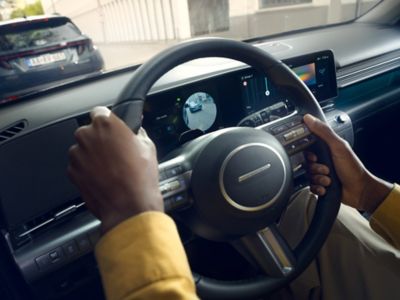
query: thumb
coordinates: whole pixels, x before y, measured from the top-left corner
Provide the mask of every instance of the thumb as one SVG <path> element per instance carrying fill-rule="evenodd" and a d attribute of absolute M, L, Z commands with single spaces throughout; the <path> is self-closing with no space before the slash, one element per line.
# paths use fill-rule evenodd
<path fill-rule="evenodd" d="M 312 133 L 313 133 L 325 142 L 331 148 L 337 143 L 340 138 L 336 135 L 336 133 L 332 130 L 330 126 L 311 115 L 307 113 L 304 117 L 304 122 Z"/>

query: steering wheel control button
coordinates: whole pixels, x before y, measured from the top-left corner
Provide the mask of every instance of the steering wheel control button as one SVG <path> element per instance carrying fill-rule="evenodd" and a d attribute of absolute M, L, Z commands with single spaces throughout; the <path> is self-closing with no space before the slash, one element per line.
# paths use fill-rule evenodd
<path fill-rule="evenodd" d="M 179 165 L 177 166 L 176 166 L 169 168 L 165 171 L 166 173 L 167 178 L 174 177 L 183 173 L 183 167 Z"/>
<path fill-rule="evenodd" d="M 185 170 L 183 166 L 181 165 L 175 165 L 177 166 L 172 166 L 165 168 L 159 169 L 159 181 L 161 182 L 174 177 L 181 175 Z"/>
<path fill-rule="evenodd" d="M 294 127 L 302 123 L 302 117 L 300 116 L 296 116 L 294 117 L 288 122 L 286 124 L 287 127 L 290 128 Z"/>
<path fill-rule="evenodd" d="M 286 179 L 286 175 L 285 166 L 282 158 L 277 151 L 267 145 L 254 143 L 241 146 L 232 151 L 225 160 L 220 171 L 220 185 L 223 196 L 231 205 L 240 210 L 247 211 L 256 211 L 272 205 L 282 192 L 283 186 Z M 246 164 L 242 164 L 245 160 Z"/>
<path fill-rule="evenodd" d="M 169 182 L 162 185 L 160 188 L 161 193 L 164 194 L 166 193 L 175 191 L 181 188 L 181 184 L 179 180 L 175 180 L 170 182 Z"/>
<path fill-rule="evenodd" d="M 271 131 L 274 135 L 277 135 L 287 130 L 288 130 L 288 128 L 287 124 L 283 124 L 272 128 Z"/>
<path fill-rule="evenodd" d="M 298 140 L 311 134 L 307 127 L 303 124 L 300 124 L 302 125 L 293 128 L 292 127 L 290 131 L 284 133 L 277 136 L 278 140 L 280 140 L 283 145 L 285 146 Z M 290 148 L 294 148 L 290 146 L 285 148 L 287 149 Z"/>
<path fill-rule="evenodd" d="M 182 193 L 175 195 L 168 198 L 164 200 L 164 208 L 167 213 L 174 211 L 182 210 L 189 206 L 190 202 L 186 194 L 185 193 Z"/>
<path fill-rule="evenodd" d="M 292 155 L 302 150 L 303 150 L 315 142 L 316 140 L 315 136 L 311 135 L 313 134 L 308 135 L 308 136 L 295 141 L 294 143 L 290 144 L 285 147 L 286 150 L 289 155 Z"/>
<path fill-rule="evenodd" d="M 159 173 L 159 180 L 160 182 L 166 180 L 168 178 L 165 172 L 165 170 L 161 170 L 160 168 Z"/>
<path fill-rule="evenodd" d="M 265 111 L 261 111 L 260 114 L 261 117 L 263 121 L 263 123 L 265 123 L 269 122 L 269 116 L 268 112 L 264 110 Z"/>
<path fill-rule="evenodd" d="M 286 140 L 284 141 L 289 141 L 293 140 L 296 136 L 296 132 L 295 131 L 291 131 L 283 135 L 283 138 Z"/>
<path fill-rule="evenodd" d="M 288 109 L 286 103 L 282 102 L 277 103 L 269 107 L 270 111 L 270 114 L 273 116 L 279 117 L 283 117 L 288 115 Z"/>

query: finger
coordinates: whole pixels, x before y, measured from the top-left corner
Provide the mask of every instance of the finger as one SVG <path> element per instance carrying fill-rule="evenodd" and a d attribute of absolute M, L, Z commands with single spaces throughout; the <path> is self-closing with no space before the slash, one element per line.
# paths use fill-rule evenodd
<path fill-rule="evenodd" d="M 306 155 L 307 160 L 311 162 L 317 162 L 318 158 L 317 155 L 311 152 L 307 152 Z"/>
<path fill-rule="evenodd" d="M 312 192 L 317 195 L 320 196 L 324 196 L 326 193 L 326 189 L 324 187 L 317 185 L 311 185 L 310 188 L 311 192 Z"/>
<path fill-rule="evenodd" d="M 137 134 L 140 136 L 144 137 L 145 138 L 149 138 L 146 131 L 143 127 L 140 127 Z"/>
<path fill-rule="evenodd" d="M 318 185 L 323 187 L 327 187 L 330 186 L 331 182 L 331 181 L 330 177 L 323 175 L 313 175 L 311 178 L 311 183 L 314 185 Z"/>
<path fill-rule="evenodd" d="M 309 165 L 309 172 L 312 174 L 329 175 L 330 171 L 330 170 L 326 165 L 317 163 L 312 163 L 310 164 Z"/>
<path fill-rule="evenodd" d="M 81 160 L 82 152 L 80 146 L 77 144 L 70 146 L 68 153 L 69 161 L 69 165 L 74 168 L 78 168 L 79 169 L 82 165 L 82 158 Z"/>
<path fill-rule="evenodd" d="M 316 135 L 321 139 L 327 143 L 329 147 L 331 147 L 340 140 L 340 139 L 332 129 L 328 125 L 316 118 L 309 114 L 304 115 L 304 122 L 310 130 L 310 131 Z"/>
<path fill-rule="evenodd" d="M 74 133 L 74 135 L 75 139 L 80 146 L 84 147 L 86 144 L 89 137 L 88 132 L 88 130 L 90 127 L 86 125 L 87 126 L 82 126 L 77 129 Z"/>

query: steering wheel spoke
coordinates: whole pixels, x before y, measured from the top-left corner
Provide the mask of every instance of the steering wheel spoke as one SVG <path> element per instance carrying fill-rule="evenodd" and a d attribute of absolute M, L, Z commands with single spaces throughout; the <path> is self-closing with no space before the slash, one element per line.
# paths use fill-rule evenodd
<path fill-rule="evenodd" d="M 264 271 L 268 275 L 275 277 L 285 277 L 292 273 L 295 268 L 296 261 L 292 250 L 282 235 L 274 224 L 259 231 L 253 234 L 247 235 L 233 242 L 232 243 L 235 248 L 249 261 Z"/>
<path fill-rule="evenodd" d="M 188 193 L 192 171 L 190 168 L 188 163 L 182 155 L 164 162 L 159 165 L 159 185 L 161 193 L 164 199 L 164 207 L 166 213 L 171 213 L 189 208 L 192 203 L 192 201 Z"/>
<path fill-rule="evenodd" d="M 313 144 L 316 140 L 315 136 L 311 134 L 311 133 L 303 121 L 303 116 L 296 111 L 294 111 L 291 115 L 275 121 L 262 125 L 256 128 L 265 131 L 275 136 L 278 140 L 284 147 L 288 155 L 291 156 L 307 148 Z"/>

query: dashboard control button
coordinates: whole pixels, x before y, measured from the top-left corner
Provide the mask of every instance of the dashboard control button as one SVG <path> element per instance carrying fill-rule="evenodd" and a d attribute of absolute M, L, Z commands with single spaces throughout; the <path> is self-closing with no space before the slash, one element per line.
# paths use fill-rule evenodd
<path fill-rule="evenodd" d="M 58 248 L 48 253 L 49 260 L 50 264 L 56 264 L 60 262 L 64 259 L 64 255 L 61 247 Z"/>
<path fill-rule="evenodd" d="M 337 116 L 336 115 L 336 119 L 335 117 L 337 123 L 342 124 L 346 123 L 349 119 L 349 117 L 345 114 L 341 114 Z"/>
<path fill-rule="evenodd" d="M 91 247 L 90 241 L 86 235 L 76 238 L 76 241 L 78 245 L 80 251 L 84 252 L 85 251 L 89 250 Z"/>
<path fill-rule="evenodd" d="M 36 258 L 35 260 L 37 265 L 40 270 L 42 270 L 46 268 L 50 265 L 50 259 L 48 255 L 47 254 Z"/>
<path fill-rule="evenodd" d="M 50 260 L 53 262 L 57 261 L 58 260 L 59 260 L 61 255 L 59 250 L 58 249 L 54 251 L 49 253 Z"/>
<path fill-rule="evenodd" d="M 99 241 L 101 234 L 99 229 L 97 229 L 93 231 L 88 234 L 89 238 L 90 241 L 92 245 L 97 245 L 95 244 Z"/>
<path fill-rule="evenodd" d="M 75 241 L 74 240 L 70 242 L 64 245 L 63 244 L 63 249 L 67 256 L 70 257 L 76 256 L 79 252 L 79 250 Z"/>

